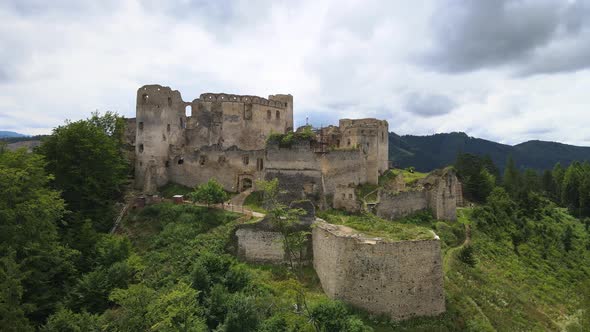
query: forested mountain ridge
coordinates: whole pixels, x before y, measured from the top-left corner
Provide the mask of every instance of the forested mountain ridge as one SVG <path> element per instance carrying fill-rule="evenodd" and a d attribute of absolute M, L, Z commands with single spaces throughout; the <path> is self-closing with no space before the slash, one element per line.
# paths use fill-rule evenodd
<path fill-rule="evenodd" d="M 402 168 L 413 166 L 420 171 L 428 171 L 446 166 L 454 163 L 458 153 L 468 153 L 482 156 L 489 155 L 497 166 L 503 169 L 509 156 L 512 156 L 517 167 L 521 169 L 530 168 L 537 170 L 550 169 L 558 162 L 565 166 L 576 160 L 581 161 L 590 160 L 590 147 L 575 146 L 554 142 L 535 140 L 529 141 L 513 146 L 473 137 L 461 132 L 445 133 L 423 136 L 405 135 L 401 136 L 391 132 L 389 136 L 389 159 L 394 161 L 395 165 Z"/>
<path fill-rule="evenodd" d="M 26 135 L 11 131 L 0 131 L 0 138 L 15 137 L 25 137 L 28 135 Z"/>

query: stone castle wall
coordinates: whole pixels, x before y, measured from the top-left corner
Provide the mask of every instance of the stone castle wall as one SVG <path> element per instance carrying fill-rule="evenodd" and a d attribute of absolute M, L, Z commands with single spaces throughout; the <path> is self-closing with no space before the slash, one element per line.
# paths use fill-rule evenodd
<path fill-rule="evenodd" d="M 443 283 L 442 259 L 439 239 L 417 241 L 387 242 L 377 239 L 369 239 L 350 235 L 339 226 L 319 222 L 312 231 L 314 260 L 314 266 L 325 293 L 331 298 L 341 300 L 375 314 L 384 314 L 396 320 L 402 320 L 417 316 L 433 316 L 445 312 L 445 305 Z"/>
<path fill-rule="evenodd" d="M 350 212 L 358 212 L 361 208 L 359 200 L 357 199 L 356 190 L 356 186 L 347 185 L 340 185 L 336 187 L 335 192 L 333 198 L 333 207 L 336 209 L 343 209 Z"/>
<path fill-rule="evenodd" d="M 461 184 L 453 170 L 439 170 L 434 172 L 424 179 L 419 181 L 419 187 L 410 190 L 400 191 L 380 190 L 379 195 L 379 202 L 375 207 L 374 212 L 380 217 L 387 219 L 397 219 L 422 210 L 430 209 L 436 219 L 443 220 L 457 220 L 457 215 L 456 210 L 458 202 L 462 202 L 462 197 Z"/>
<path fill-rule="evenodd" d="M 382 218 L 391 220 L 401 218 L 419 211 L 425 210 L 429 208 L 426 192 L 422 190 L 412 190 L 410 191 L 404 191 L 396 193 L 380 192 L 379 197 L 379 204 L 377 204 L 374 211 L 376 215 Z"/>

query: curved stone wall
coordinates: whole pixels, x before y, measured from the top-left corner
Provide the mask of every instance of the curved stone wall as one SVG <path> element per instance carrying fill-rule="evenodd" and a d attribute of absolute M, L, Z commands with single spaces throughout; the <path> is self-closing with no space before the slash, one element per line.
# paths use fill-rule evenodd
<path fill-rule="evenodd" d="M 434 235 L 432 240 L 389 242 L 376 238 L 367 238 L 360 236 L 352 229 L 342 226 L 318 222 L 312 233 L 313 242 L 314 266 L 325 292 L 329 297 L 343 301 L 372 313 L 387 315 L 395 320 L 402 320 L 417 316 L 433 316 L 443 313 L 445 309 L 442 262 L 440 242 Z"/>

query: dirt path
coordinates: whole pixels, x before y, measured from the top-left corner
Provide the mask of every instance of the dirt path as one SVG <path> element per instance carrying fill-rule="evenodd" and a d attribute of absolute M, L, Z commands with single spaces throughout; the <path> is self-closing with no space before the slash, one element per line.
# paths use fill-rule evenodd
<path fill-rule="evenodd" d="M 236 195 L 230 199 L 227 203 L 231 204 L 235 206 L 243 206 L 245 200 L 247 196 L 249 196 L 253 191 L 252 187 Z"/>

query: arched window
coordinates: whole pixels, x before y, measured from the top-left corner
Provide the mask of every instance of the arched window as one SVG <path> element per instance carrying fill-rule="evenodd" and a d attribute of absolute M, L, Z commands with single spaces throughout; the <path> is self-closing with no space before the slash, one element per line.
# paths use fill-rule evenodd
<path fill-rule="evenodd" d="M 276 113 L 276 119 L 280 119 L 280 111 L 277 110 Z"/>
<path fill-rule="evenodd" d="M 142 97 L 142 101 L 144 104 L 148 104 L 147 103 L 149 99 L 149 98 L 148 94 L 143 94 Z"/>
<path fill-rule="evenodd" d="M 172 106 L 172 98 L 170 97 L 168 97 L 168 106 Z"/>
<path fill-rule="evenodd" d="M 186 117 L 190 117 L 192 115 L 191 112 L 191 106 L 189 105 L 188 104 L 185 108 L 185 115 Z"/>
<path fill-rule="evenodd" d="M 144 148 L 143 144 L 140 144 L 139 147 L 139 151 L 141 154 L 144 150 Z"/>

